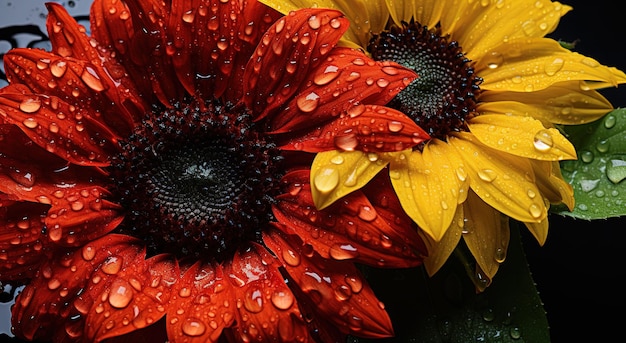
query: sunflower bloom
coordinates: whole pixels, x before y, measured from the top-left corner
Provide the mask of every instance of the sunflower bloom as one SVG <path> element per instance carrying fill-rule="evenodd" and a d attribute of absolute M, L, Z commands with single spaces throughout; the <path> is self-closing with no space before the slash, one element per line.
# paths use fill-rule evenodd
<path fill-rule="evenodd" d="M 336 342 L 348 336 L 385 337 L 394 334 L 388 315 L 356 267 L 355 262 L 381 267 L 407 267 L 420 265 L 425 248 L 408 216 L 398 215 L 401 205 L 389 187 L 378 193 L 378 180 L 321 211 L 315 208 L 309 178 L 313 154 L 291 151 L 299 143 L 321 151 L 335 148 L 360 121 L 380 123 L 381 129 L 401 120 L 404 129 L 350 135 L 354 148 L 376 152 L 407 150 L 429 136 L 399 111 L 382 106 L 415 78 L 415 73 L 393 62 L 376 62 L 359 51 L 335 46 L 350 24 L 338 10 L 307 9 L 283 15 L 257 2 L 217 1 L 135 1 L 96 0 L 91 7 L 91 36 L 59 4 L 49 3 L 47 25 L 53 50 L 15 49 L 6 54 L 4 63 L 10 84 L 0 91 L 0 281 L 24 285 L 12 309 L 12 330 L 19 339 L 64 342 L 130 341 L 137 338 L 176 342 Z"/>
<path fill-rule="evenodd" d="M 508 217 L 524 223 L 541 245 L 545 242 L 548 231 L 547 213 L 550 205 L 564 203 L 571 209 L 574 203 L 572 187 L 562 179 L 558 161 L 576 158 L 576 150 L 555 126 L 583 124 L 597 119 L 613 109 L 611 105 L 597 90 L 626 82 L 626 75 L 617 69 L 601 65 L 598 61 L 563 48 L 559 43 L 545 36 L 556 28 L 559 21 L 572 7 L 546 0 L 492 1 L 413 0 L 409 1 L 262 0 L 281 12 L 304 7 L 334 8 L 344 12 L 352 24 L 343 38 L 343 45 L 359 47 L 376 60 L 392 60 L 414 70 L 420 76 L 388 105 L 406 113 L 433 138 L 417 148 L 378 156 L 376 169 L 361 164 L 359 176 L 365 179 L 377 173 L 382 158 L 388 167 L 391 180 L 404 209 L 418 225 L 429 246 L 429 256 L 424 265 L 430 274 L 435 273 L 447 259 L 462 237 L 476 259 L 477 273 L 488 284 L 506 255 L 508 243 Z M 318 154 L 312 172 L 315 176 L 334 158 L 358 152 L 333 151 Z M 316 204 L 322 208 L 352 190 L 340 185 L 331 196 L 314 189 Z"/>

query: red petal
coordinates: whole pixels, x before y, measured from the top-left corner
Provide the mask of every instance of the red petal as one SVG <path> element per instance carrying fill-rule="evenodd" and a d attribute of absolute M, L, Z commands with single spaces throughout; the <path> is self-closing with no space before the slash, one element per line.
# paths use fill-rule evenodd
<path fill-rule="evenodd" d="M 292 191 L 279 196 L 278 201 L 274 208 L 274 214 L 281 225 L 276 225 L 280 230 L 288 234 L 296 234 L 324 258 L 342 260 L 350 259 L 365 264 L 381 267 L 409 267 L 421 264 L 421 240 L 414 226 L 396 222 L 397 215 L 388 215 L 384 208 L 380 209 L 385 216 L 378 215 L 379 208 L 371 204 L 361 191 L 352 192 L 340 201 L 323 210 L 317 210 L 313 202 L 309 182 L 309 170 L 288 173 L 283 179 L 290 187 Z"/>
<path fill-rule="evenodd" d="M 121 335 L 146 327 L 155 323 L 165 315 L 169 302 L 171 291 L 171 285 L 177 281 L 180 275 L 177 262 L 165 255 L 157 255 L 145 261 L 143 251 L 135 255 L 118 255 L 115 260 L 109 259 L 104 261 L 93 277 L 101 276 L 107 286 L 100 292 L 92 292 L 95 301 L 88 312 L 85 327 L 86 338 L 93 342 L 98 342 L 107 338 Z"/>
<path fill-rule="evenodd" d="M 29 93 L 23 93 L 21 87 L 7 86 L 0 95 L 0 123 L 16 124 L 35 143 L 44 149 L 72 163 L 80 165 L 105 166 L 109 165 L 109 156 L 118 148 L 113 144 L 114 136 L 93 114 L 81 108 L 71 105 L 56 97 Z"/>
<path fill-rule="evenodd" d="M 139 90 L 137 97 L 142 98 L 147 105 L 159 101 L 168 107 L 185 96 L 184 89 L 177 80 L 175 71 L 166 48 L 172 44 L 166 40 L 165 29 L 167 12 L 164 2 L 156 0 L 136 1 L 95 0 L 91 8 L 90 18 L 94 37 L 108 48 L 115 50 L 115 56 L 121 63 Z"/>
<path fill-rule="evenodd" d="M 71 338 L 78 340 L 84 335 L 85 318 L 95 300 L 107 285 L 103 280 L 103 272 L 96 269 L 103 267 L 111 272 L 113 258 L 124 256 L 134 256 L 141 252 L 141 248 L 136 245 L 137 241 L 127 236 L 117 235 L 109 235 L 87 245 L 83 248 L 67 254 L 62 254 L 51 260 L 46 260 L 38 271 L 36 276 L 24 289 L 17 298 L 12 313 L 12 324 L 15 328 L 15 336 L 29 340 L 49 340 L 55 337 L 60 341 Z M 106 260 L 109 264 L 104 267 Z"/>
<path fill-rule="evenodd" d="M 243 91 L 241 84 L 243 75 L 243 70 L 260 36 L 279 15 L 277 11 L 253 1 L 244 6 L 238 1 L 227 1 L 213 2 L 206 0 L 194 0 L 189 2 L 172 2 L 172 9 L 169 19 L 167 31 L 170 35 L 172 60 L 179 78 L 189 93 L 201 98 L 212 97 L 219 98 L 230 88 L 233 104 L 239 100 Z"/>
<path fill-rule="evenodd" d="M 430 138 L 428 134 L 422 129 L 410 118 L 401 112 L 387 107 L 375 105 L 357 105 L 339 114 L 337 119 L 319 127 L 315 130 L 291 140 L 280 148 L 287 150 L 301 150 L 309 152 L 319 152 L 337 149 L 346 151 L 385 152 L 401 151 L 412 147 Z M 297 121 L 308 120 L 303 115 Z"/>
<path fill-rule="evenodd" d="M 147 57 L 147 55 L 129 56 L 131 37 L 135 36 L 133 25 L 133 20 L 129 17 L 130 13 L 125 1 L 111 0 L 94 0 L 91 7 L 90 17 L 92 33 L 101 46 L 105 47 L 112 52 L 107 52 L 111 57 L 104 62 L 110 62 L 115 56 L 116 60 L 124 61 L 125 65 L 131 67 L 125 69 L 116 63 L 115 67 L 107 67 L 112 75 L 121 75 L 122 71 L 129 75 L 119 81 L 124 87 L 131 88 L 133 84 L 137 90 L 128 92 L 131 102 L 124 107 L 137 107 L 139 115 L 145 114 L 155 100 L 150 79 L 147 75 L 145 67 L 137 67 L 132 61 Z M 148 65 L 149 61 L 144 64 L 139 60 L 138 65 Z M 127 102 L 117 102 L 118 107 Z"/>
<path fill-rule="evenodd" d="M 236 306 L 230 284 L 225 278 L 222 266 L 218 264 L 208 264 L 196 263 L 184 273 L 176 284 L 172 287 L 170 302 L 166 316 L 167 320 L 167 334 L 170 341 L 175 342 L 217 342 L 222 333 L 223 329 L 232 325 L 235 318 Z"/>
<path fill-rule="evenodd" d="M 305 246 L 296 244 L 290 244 L 285 237 L 275 230 L 263 234 L 264 242 L 282 262 L 290 277 L 315 306 L 314 309 L 318 315 L 333 323 L 338 329 L 344 333 L 366 338 L 380 338 L 394 336 L 391 321 L 382 304 L 376 297 L 364 278 L 353 263 L 325 259 L 316 254 L 303 253 Z"/>
<path fill-rule="evenodd" d="M 278 269 L 279 265 L 274 257 L 271 257 L 265 248 L 256 245 L 256 249 L 242 253 L 237 252 L 231 262 L 224 267 L 225 273 L 229 275 L 237 305 L 238 313 L 238 325 L 233 328 L 241 342 L 255 341 L 260 342 L 308 342 L 308 329 L 298 307 L 295 296 L 287 286 L 281 274 Z"/>
<path fill-rule="evenodd" d="M 279 107 L 296 92 L 297 88 L 308 74 L 310 69 L 314 69 L 331 50 L 349 26 L 348 21 L 341 12 L 327 9 L 313 9 L 309 8 L 293 12 L 278 20 L 265 34 L 246 68 L 244 76 L 244 103 L 252 110 L 257 120 L 264 118 L 274 109 Z"/>
<path fill-rule="evenodd" d="M 0 274 L 3 280 L 23 280 L 33 277 L 39 268 L 39 264 L 47 259 L 48 252 L 45 248 L 46 240 L 41 233 L 44 229 L 43 219 L 49 206 L 38 204 L 17 202 L 11 205 L 0 207 Z"/>
<path fill-rule="evenodd" d="M 309 73 L 296 92 L 297 96 L 289 100 L 283 111 L 272 120 L 272 130 L 276 132 L 287 132 L 310 127 L 327 122 L 342 113 L 348 112 L 355 106 L 366 104 L 385 105 L 399 92 L 418 76 L 413 71 L 393 62 L 385 61 L 377 62 L 367 57 L 360 51 L 346 48 L 335 48 L 322 63 Z M 299 85 L 289 85 L 293 87 Z"/>
<path fill-rule="evenodd" d="M 96 44 L 95 40 L 87 35 L 84 27 L 80 25 L 70 16 L 62 5 L 54 3 L 46 3 L 49 12 L 46 24 L 50 39 L 53 47 L 52 51 L 62 57 L 72 57 L 64 60 L 71 60 L 82 61 L 83 66 L 78 74 L 82 80 L 76 85 L 84 83 L 90 88 L 83 99 L 84 100 L 92 93 L 97 93 L 103 87 L 103 93 L 110 101 L 101 100 L 99 95 L 92 101 L 96 102 L 103 111 L 105 120 L 122 125 L 127 125 L 145 113 L 145 109 L 149 108 L 147 103 L 143 103 L 141 98 L 137 96 L 137 92 L 122 66 L 117 62 L 116 57 Z M 107 111 L 111 102 L 119 105 L 115 111 Z M 46 78 L 45 85 L 49 82 L 54 82 L 56 78 Z M 64 80 L 59 80 L 59 86 L 64 86 Z M 42 61 L 34 61 L 39 63 L 38 66 L 43 66 Z M 72 92 L 73 97 L 67 99 L 72 99 L 77 96 Z"/>

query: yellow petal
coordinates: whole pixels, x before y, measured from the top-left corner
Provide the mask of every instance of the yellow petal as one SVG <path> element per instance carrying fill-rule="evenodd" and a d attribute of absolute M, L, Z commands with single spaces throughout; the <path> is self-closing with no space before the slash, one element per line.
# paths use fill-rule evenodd
<path fill-rule="evenodd" d="M 581 89 L 596 89 L 626 83 L 626 74 L 614 68 L 604 66 L 592 58 L 576 53 L 561 47 L 559 43 L 551 39 L 543 38 L 525 38 L 507 41 L 492 50 L 476 64 L 476 73 L 484 80 L 480 87 L 484 90 L 505 90 L 519 92 L 526 92 L 537 91 L 565 81 L 581 81 Z"/>
<path fill-rule="evenodd" d="M 570 211 L 573 210 L 575 203 L 574 193 L 572 185 L 563 179 L 560 169 L 560 165 L 558 162 L 542 161 L 531 161 L 536 180 L 535 182 L 540 190 L 542 195 L 547 199 L 549 203 L 556 204 L 564 203 Z"/>
<path fill-rule="evenodd" d="M 538 223 L 532 222 L 523 222 L 527 228 L 532 234 L 539 244 L 539 245 L 543 246 L 547 238 L 549 225 L 549 221 L 547 217 Z"/>
<path fill-rule="evenodd" d="M 444 141 L 432 140 L 424 147 L 423 152 L 406 150 L 397 155 L 395 159 L 390 161 L 390 178 L 394 188 L 406 213 L 419 225 L 421 229 L 437 241 L 441 239 L 452 222 L 459 200 L 462 184 L 457 175 L 457 165 L 447 158 L 447 153 L 450 149 Z"/>
<path fill-rule="evenodd" d="M 504 42 L 518 38 L 537 37 L 542 37 L 551 32 L 556 28 L 561 17 L 573 8 L 547 0 L 539 0 L 537 1 L 493 1 L 485 6 L 483 1 L 474 1 L 463 15 L 463 22 L 453 34 L 452 39 L 459 42 L 470 59 L 477 61 L 483 58 L 487 52 Z"/>
<path fill-rule="evenodd" d="M 479 103 L 477 111 L 482 112 L 504 114 L 511 114 L 521 116 L 531 116 L 545 123 L 572 125 L 577 125 L 592 122 L 614 109 L 611 103 L 596 90 L 581 90 L 580 81 L 559 83 L 540 91 L 522 93 L 518 92 L 496 91 L 490 91 L 482 92 L 478 98 Z"/>
<path fill-rule="evenodd" d="M 384 154 L 368 153 L 357 151 L 338 151 L 334 150 L 317 154 L 311 166 L 311 189 L 314 202 L 318 209 L 322 209 L 328 206 L 341 197 L 361 188 L 366 184 L 388 164 L 388 157 Z"/>
<path fill-rule="evenodd" d="M 485 203 L 471 191 L 465 203 L 464 211 L 466 220 L 464 230 L 463 238 L 473 256 L 480 268 L 490 280 L 494 277 L 500 265 L 505 259 L 508 247 L 510 236 L 510 231 L 508 223 L 508 218 Z"/>
<path fill-rule="evenodd" d="M 424 266 L 429 276 L 432 276 L 443 266 L 457 246 L 461 237 L 464 223 L 463 206 L 459 205 L 454 218 L 450 226 L 446 231 L 442 238 L 438 241 L 435 240 L 429 235 L 420 230 L 418 232 L 422 238 L 427 248 L 428 255 L 424 260 Z"/>
<path fill-rule="evenodd" d="M 429 28 L 434 28 L 440 21 L 443 10 L 447 6 L 447 1 L 435 0 L 411 1 L 385 0 L 386 3 L 392 18 L 396 25 L 401 26 L 403 22 L 409 22 L 413 19 L 420 24 Z"/>
<path fill-rule="evenodd" d="M 449 138 L 449 144 L 455 147 L 465 162 L 465 167 L 469 176 L 471 189 L 484 201 L 499 211 L 513 218 L 523 222 L 539 222 L 547 216 L 547 209 L 541 197 L 534 196 L 540 192 L 534 182 L 534 174 L 528 159 L 508 154 L 488 147 L 479 142 L 471 133 L 459 132 Z"/>
<path fill-rule="evenodd" d="M 513 116 L 493 114 L 488 114 L 475 117 L 468 121 L 468 126 L 473 135 L 484 144 L 492 148 L 518 156 L 540 160 L 556 161 L 569 159 L 576 160 L 576 151 L 573 145 L 557 130 L 553 128 L 545 128 L 539 120 L 524 116 Z"/>
<path fill-rule="evenodd" d="M 344 35 L 342 41 L 346 45 L 355 48 L 361 47 L 365 51 L 373 32 L 378 33 L 383 30 L 388 19 L 389 13 L 383 1 L 371 0 L 352 1 L 344 0 L 261 0 L 259 1 L 275 9 L 284 14 L 300 8 L 310 8 L 314 7 L 335 9 L 340 11 L 345 14 L 350 21 L 350 26 L 348 30 Z"/>

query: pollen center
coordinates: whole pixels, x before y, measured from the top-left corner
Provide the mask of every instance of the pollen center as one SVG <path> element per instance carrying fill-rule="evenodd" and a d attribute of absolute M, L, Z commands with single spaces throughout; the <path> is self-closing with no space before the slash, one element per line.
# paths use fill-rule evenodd
<path fill-rule="evenodd" d="M 148 116 L 129 138 L 120 142 L 121 153 L 114 159 L 110 174 L 115 194 L 125 211 L 125 218 L 118 230 L 122 233 L 141 238 L 147 245 L 149 254 L 170 253 L 182 258 L 188 256 L 197 259 L 222 260 L 240 246 L 245 241 L 259 241 L 261 231 L 272 218 L 271 204 L 278 188 L 277 165 L 280 159 L 274 144 L 262 138 L 254 129 L 254 125 L 244 111 L 223 106 L 211 105 L 207 110 L 185 107 L 156 111 Z"/>
<path fill-rule="evenodd" d="M 466 58 L 457 42 L 442 36 L 438 29 L 431 30 L 411 20 L 411 23 L 403 23 L 402 27 L 393 26 L 387 31 L 374 35 L 368 46 L 368 50 L 375 60 L 391 60 L 413 70 L 418 74 L 418 78 L 402 91 L 390 102 L 389 106 L 404 112 L 433 137 L 444 139 L 449 132 L 466 130 L 465 122 L 468 117 L 475 114 L 476 103 L 475 97 L 479 91 L 480 78 L 474 75 L 470 60 Z"/>

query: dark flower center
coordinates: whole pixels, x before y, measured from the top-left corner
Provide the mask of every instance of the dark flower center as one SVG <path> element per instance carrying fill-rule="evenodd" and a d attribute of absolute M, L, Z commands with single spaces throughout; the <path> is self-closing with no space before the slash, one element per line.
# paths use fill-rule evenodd
<path fill-rule="evenodd" d="M 180 258 L 186 257 L 220 261 L 229 256 L 245 241 L 259 241 L 261 231 L 272 218 L 271 205 L 279 185 L 277 165 L 281 158 L 274 144 L 259 135 L 245 110 L 219 104 L 209 104 L 205 110 L 184 105 L 169 110 L 156 109 L 139 125 L 128 139 L 120 142 L 121 153 L 114 157 L 110 175 L 113 183 L 114 194 L 126 211 L 124 221 L 118 230 L 122 233 L 138 237 L 146 242 L 149 254 L 171 253 Z"/>
<path fill-rule="evenodd" d="M 404 23 L 402 27 L 393 26 L 387 31 L 373 35 L 367 48 L 375 60 L 391 60 L 413 70 L 418 74 L 418 78 L 402 91 L 390 102 L 389 106 L 404 112 L 433 137 L 443 139 L 452 131 L 466 130 L 465 123 L 467 117 L 475 114 L 476 98 L 482 79 L 476 76 L 469 60 L 465 56 L 457 42 L 449 41 L 447 37 L 442 37 L 439 29 L 431 30 L 413 21 Z"/>

